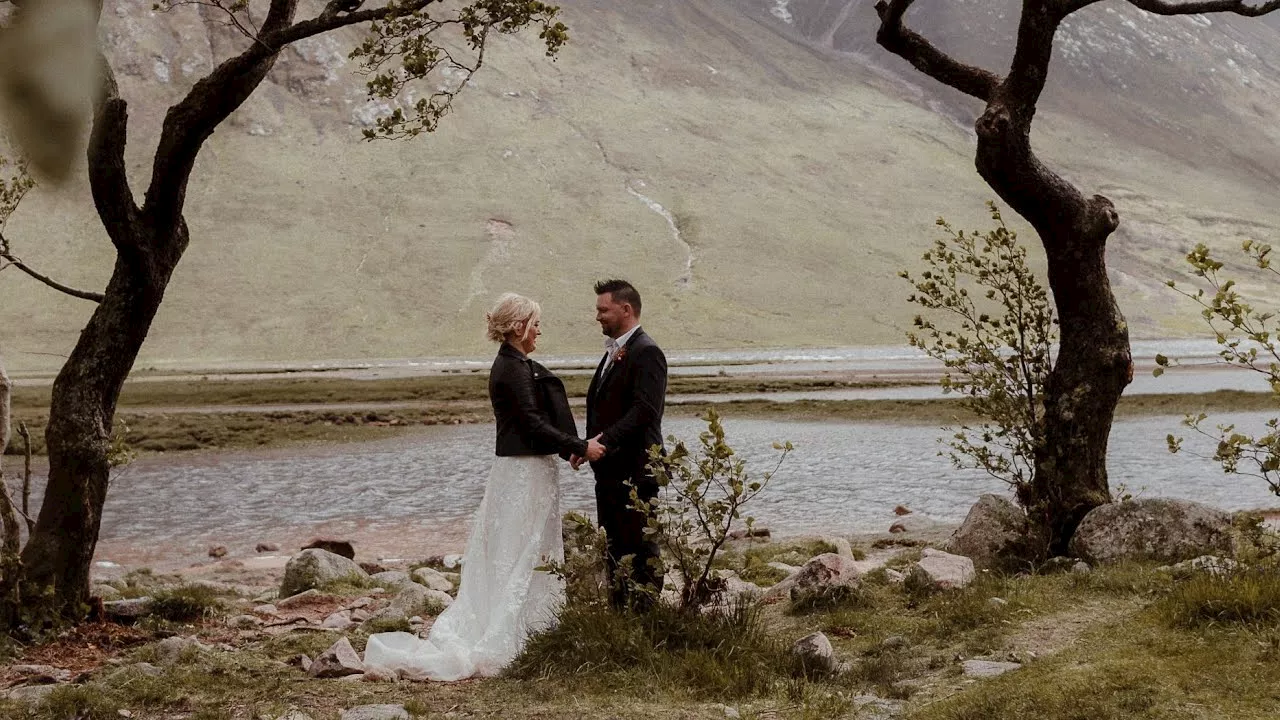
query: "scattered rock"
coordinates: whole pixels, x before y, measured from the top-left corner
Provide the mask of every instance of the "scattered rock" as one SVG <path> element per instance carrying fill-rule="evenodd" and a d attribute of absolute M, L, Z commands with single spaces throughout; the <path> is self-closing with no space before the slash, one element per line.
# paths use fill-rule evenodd
<path fill-rule="evenodd" d="M 304 673 L 309 673 L 312 666 L 313 666 L 314 662 L 307 654 L 300 654 L 297 659 L 298 664 Z"/>
<path fill-rule="evenodd" d="M 260 619 L 252 615 L 238 615 L 229 619 L 226 623 L 228 627 L 235 629 L 256 629 L 262 622 Z"/>
<path fill-rule="evenodd" d="M 39 665 L 23 664 L 10 667 L 9 671 L 18 675 L 26 682 L 32 684 L 40 684 L 63 683 L 71 681 L 73 674 L 69 671 L 46 665 Z"/>
<path fill-rule="evenodd" d="M 353 610 L 369 607 L 373 602 L 372 598 L 366 597 L 361 597 L 347 605 L 344 609 Z"/>
<path fill-rule="evenodd" d="M 276 605 L 272 604 L 264 604 L 253 607 L 252 612 L 264 615 L 273 616 L 278 613 L 278 609 Z"/>
<path fill-rule="evenodd" d="M 274 720 L 313 720 L 310 716 L 303 712 L 295 709 L 292 709 Z"/>
<path fill-rule="evenodd" d="M 905 524 L 901 522 L 895 522 L 889 527 L 888 532 L 894 534 L 907 532 L 907 528 Z"/>
<path fill-rule="evenodd" d="M 121 595 L 120 591 L 110 585 L 102 584 L 91 586 L 90 591 L 90 597 L 97 597 L 105 601 L 112 601 L 120 599 Z"/>
<path fill-rule="evenodd" d="M 894 513 L 899 516 L 910 515 L 912 511 L 904 505 L 897 505 L 894 509 Z"/>
<path fill-rule="evenodd" d="M 453 583 L 440 572 L 428 567 L 422 567 L 413 571 L 412 576 L 413 580 L 431 589 L 449 593 L 453 588 Z"/>
<path fill-rule="evenodd" d="M 252 602 L 262 604 L 271 602 L 279 597 L 277 590 L 269 590 L 254 597 Z"/>
<path fill-rule="evenodd" d="M 266 542 L 256 544 L 255 548 L 255 552 L 259 553 L 270 552 L 277 552 L 280 548 L 278 544 Z"/>
<path fill-rule="evenodd" d="M 849 559 L 853 559 L 852 549 L 849 541 L 842 537 L 835 536 L 824 538 L 823 541 L 836 548 L 835 553 L 836 554 Z"/>
<path fill-rule="evenodd" d="M 449 554 L 442 557 L 441 564 L 447 569 L 453 569 L 461 567 L 463 560 L 463 556 L 459 554 Z"/>
<path fill-rule="evenodd" d="M 189 654 L 193 654 L 208 649 L 193 637 L 170 637 L 159 642 L 156 647 L 156 660 L 161 665 L 173 665 Z"/>
<path fill-rule="evenodd" d="M 986 678 L 995 677 L 1023 666 L 1019 663 L 982 660 L 967 660 L 962 663 L 964 674 L 969 677 Z"/>
<path fill-rule="evenodd" d="M 1227 574 L 1239 569 L 1239 563 L 1229 558 L 1222 558 L 1210 555 L 1206 555 L 1178 563 L 1170 567 L 1163 567 L 1158 570 L 1171 572 L 1180 577 L 1184 577 L 1199 572 L 1207 573 L 1216 576 Z"/>
<path fill-rule="evenodd" d="M 400 588 L 412 582 L 412 580 L 407 572 L 390 570 L 370 575 L 370 579 L 378 584 L 388 588 Z"/>
<path fill-rule="evenodd" d="M 19 702 L 32 703 L 38 703 L 42 701 L 57 688 L 57 685 L 27 685 L 14 688 L 10 690 L 7 695 L 7 699 Z"/>
<path fill-rule="evenodd" d="M 326 584 L 345 580 L 357 582 L 368 580 L 368 574 L 350 559 L 321 549 L 307 549 L 290 559 L 286 567 L 279 591 L 281 597 L 289 597 L 306 590 L 320 587 Z"/>
<path fill-rule="evenodd" d="M 339 720 L 409 720 L 410 716 L 403 705 L 382 704 L 384 705 L 365 705 L 341 711 Z"/>
<path fill-rule="evenodd" d="M 832 674 L 837 668 L 837 663 L 832 645 L 826 635 L 821 632 L 816 632 L 797 641 L 791 649 L 792 654 L 798 658 L 806 672 L 820 674 Z"/>
<path fill-rule="evenodd" d="M 725 584 L 720 600 L 731 606 L 740 600 L 755 600 L 763 596 L 765 589 L 753 583 L 743 580 L 735 574 L 722 577 Z"/>
<path fill-rule="evenodd" d="M 1026 519 L 1025 512 L 1009 499 L 993 494 L 984 494 L 970 509 L 964 521 L 951 536 L 944 547 L 948 552 L 970 558 L 978 568 L 997 568 L 1007 562 L 1023 542 Z"/>
<path fill-rule="evenodd" d="M 302 550 L 319 549 L 329 553 L 337 555 L 349 560 L 354 560 L 355 554 L 353 545 L 350 541 L 324 538 L 315 538 L 301 548 Z"/>
<path fill-rule="evenodd" d="M 904 582 L 906 576 L 900 571 L 890 568 L 885 568 L 885 576 L 888 581 L 895 584 L 900 584 Z"/>
<path fill-rule="evenodd" d="M 1087 562 L 1081 561 L 1077 561 L 1072 567 L 1071 572 L 1076 575 L 1089 575 L 1092 571 L 1092 567 Z"/>
<path fill-rule="evenodd" d="M 904 702 L 900 701 L 887 699 L 872 695 L 857 695 L 852 698 L 853 704 L 857 711 L 855 716 L 861 720 L 890 720 L 901 715 Z"/>
<path fill-rule="evenodd" d="M 315 602 L 323 602 L 331 600 L 335 597 L 316 589 L 310 589 L 294 595 L 289 596 L 277 601 L 274 605 L 277 610 L 286 610 L 309 604 Z"/>
<path fill-rule="evenodd" d="M 1174 563 L 1204 555 L 1234 555 L 1235 546 L 1229 513 L 1195 502 L 1157 498 L 1146 498 L 1102 505 L 1089 512 L 1081 522 L 1070 544 L 1073 553 L 1092 562 L 1114 562 L 1120 560 L 1154 560 Z"/>
<path fill-rule="evenodd" d="M 104 612 L 107 618 L 120 622 L 130 622 L 149 615 L 151 610 L 152 598 L 148 596 L 138 598 L 112 601 L 103 603 Z"/>
<path fill-rule="evenodd" d="M 307 671 L 311 677 L 320 678 L 335 678 L 364 673 L 363 663 L 347 638 L 343 637 L 318 657 L 311 664 Z"/>
<path fill-rule="evenodd" d="M 781 562 L 774 561 L 767 563 L 768 567 L 778 570 L 791 575 L 799 571 L 799 567 Z"/>
<path fill-rule="evenodd" d="M 348 611 L 340 611 L 330 615 L 325 619 L 321 625 L 324 628 L 342 631 L 352 627 L 355 623 Z"/>
<path fill-rule="evenodd" d="M 742 529 L 731 531 L 728 536 L 730 539 L 739 540 L 749 538 L 767 538 L 771 537 L 771 532 L 770 528 L 756 527 L 748 529 L 744 528 Z"/>
<path fill-rule="evenodd" d="M 370 619 L 371 615 L 369 612 L 363 609 L 358 609 L 351 611 L 350 618 L 353 622 L 362 623 Z"/>
<path fill-rule="evenodd" d="M 378 563 L 370 562 L 361 562 L 357 564 L 368 574 L 372 575 L 388 571 L 389 569 Z"/>
<path fill-rule="evenodd" d="M 224 557 L 229 553 L 226 547 L 222 545 L 216 545 L 210 547 L 208 551 L 209 558 L 210 557 L 219 559 Z"/>
<path fill-rule="evenodd" d="M 930 548 L 925 548 L 919 561 L 913 564 L 907 574 L 907 581 L 935 589 L 951 589 L 967 587 L 975 578 L 976 574 L 973 561 L 967 557 L 955 555 Z"/>
<path fill-rule="evenodd" d="M 997 597 L 993 597 L 988 599 L 987 603 L 994 608 L 998 608 L 996 609 L 1007 607 L 1008 601 L 1002 598 Z"/>
<path fill-rule="evenodd" d="M 908 644 L 907 639 L 901 635 L 893 635 L 885 638 L 881 643 L 881 647 L 885 649 L 900 649 L 905 648 Z"/>
<path fill-rule="evenodd" d="M 766 598 L 789 595 L 793 602 L 808 594 L 818 594 L 831 592 L 838 588 L 856 589 L 860 584 L 861 573 L 854 560 L 834 553 L 826 553 L 810 559 L 798 572 L 768 589 L 765 594 Z"/>
<path fill-rule="evenodd" d="M 741 717 L 740 713 L 736 708 L 722 704 L 716 704 L 711 706 L 711 710 L 718 710 L 722 712 L 726 718 L 737 719 Z"/>

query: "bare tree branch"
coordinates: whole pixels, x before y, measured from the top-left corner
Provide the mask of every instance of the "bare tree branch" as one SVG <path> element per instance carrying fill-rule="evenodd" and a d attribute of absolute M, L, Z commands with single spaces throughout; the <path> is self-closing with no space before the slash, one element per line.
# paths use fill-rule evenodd
<path fill-rule="evenodd" d="M 990 101 L 995 90 L 1001 82 L 1000 77 L 986 70 L 959 62 L 936 47 L 922 36 L 904 27 L 901 19 L 915 0 L 880 0 L 874 6 L 882 21 L 877 33 L 877 42 L 887 50 L 902 57 L 923 73 L 951 87 L 981 100 Z"/>
<path fill-rule="evenodd" d="M 299 0 L 272 0 L 271 7 L 255 43 L 240 54 L 223 62 L 209 75 L 197 83 L 182 101 L 170 108 L 166 116 L 144 205 L 145 210 L 160 227 L 174 227 L 179 222 L 188 179 L 201 146 L 217 126 L 247 99 L 270 70 L 279 52 L 292 43 L 343 27 L 409 15 L 439 0 L 411 0 L 362 11 L 342 12 L 342 6 L 351 7 L 351 2 L 331 2 L 317 17 L 293 23 Z"/>
<path fill-rule="evenodd" d="M 100 54 L 101 86 L 94 104 L 94 119 L 87 149 L 89 179 L 96 208 L 110 239 L 120 253 L 134 253 L 132 228 L 135 224 L 139 212 L 129 184 L 124 156 L 127 139 L 127 104 L 120 96 L 114 74 L 105 57 Z"/>
<path fill-rule="evenodd" d="M 30 434 L 25 422 L 19 422 L 18 432 L 24 441 L 24 470 L 22 492 L 22 503 L 21 512 L 26 519 L 29 534 L 34 531 L 35 523 L 31 516 L 29 507 L 30 503 L 32 451 Z"/>
<path fill-rule="evenodd" d="M 103 302 L 104 296 L 100 293 L 79 290 L 62 284 L 32 269 L 11 253 L 8 240 L 0 232 L 0 259 L 17 268 L 33 278 L 54 289 L 74 297 L 99 303 Z M 1 270 L 6 266 L 0 266 Z"/>
<path fill-rule="evenodd" d="M 1250 5 L 1242 0 L 1198 0 L 1191 2 L 1180 2 L 1176 0 L 1129 0 L 1130 4 L 1150 13 L 1169 16 L 1226 12 L 1248 17 L 1258 17 L 1280 9 L 1280 0 L 1273 0 L 1257 5 Z"/>
<path fill-rule="evenodd" d="M 225 6 L 220 0 L 169 0 L 158 5 L 158 11 L 165 12 L 183 6 L 210 7 L 222 11 L 227 14 L 228 20 L 220 24 L 234 29 L 252 41 L 259 42 L 257 28 L 247 27 L 236 14 L 238 8 Z M 253 23 L 251 18 L 246 18 L 251 27 Z"/>

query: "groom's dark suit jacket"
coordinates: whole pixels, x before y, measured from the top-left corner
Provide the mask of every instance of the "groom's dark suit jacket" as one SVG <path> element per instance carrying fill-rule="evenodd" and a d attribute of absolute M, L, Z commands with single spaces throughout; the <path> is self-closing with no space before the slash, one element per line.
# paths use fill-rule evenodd
<path fill-rule="evenodd" d="M 598 481 L 631 480 L 639 486 L 655 484 L 653 480 L 647 477 L 648 448 L 662 443 L 661 422 L 664 410 L 667 379 L 667 363 L 661 348 L 639 328 L 624 346 L 623 356 L 617 360 L 601 375 L 605 362 L 603 357 L 588 389 L 587 408 L 587 438 L 603 433 L 600 441 L 607 449 L 607 455 L 591 465 Z"/>

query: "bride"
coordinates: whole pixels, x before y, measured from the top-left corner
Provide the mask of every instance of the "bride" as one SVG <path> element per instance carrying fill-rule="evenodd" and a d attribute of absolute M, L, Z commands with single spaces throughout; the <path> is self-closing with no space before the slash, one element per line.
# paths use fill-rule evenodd
<path fill-rule="evenodd" d="M 562 381 L 527 356 L 535 351 L 540 330 L 540 306 L 533 300 L 508 292 L 487 315 L 489 339 L 501 343 L 489 377 L 489 393 L 496 420 L 496 455 L 481 503 L 475 515 L 464 558 L 460 586 L 455 602 L 438 617 L 425 640 L 406 632 L 379 633 L 368 638 L 364 664 L 392 669 L 405 678 L 447 681 L 497 674 L 517 655 L 528 635 L 553 625 L 565 592 L 557 577 L 536 569 L 549 561 L 564 561 L 556 454 L 565 459 L 575 454 L 595 461 L 605 450 L 596 440 L 579 440 Z"/>

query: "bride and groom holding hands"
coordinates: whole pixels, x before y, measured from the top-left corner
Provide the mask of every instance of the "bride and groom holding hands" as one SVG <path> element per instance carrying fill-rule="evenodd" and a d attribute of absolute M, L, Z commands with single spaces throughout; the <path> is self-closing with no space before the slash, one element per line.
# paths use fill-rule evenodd
<path fill-rule="evenodd" d="M 500 344 L 489 378 L 489 394 L 496 421 L 496 455 L 465 551 L 456 601 L 438 617 L 425 640 L 406 632 L 379 633 L 369 637 L 364 664 L 390 669 L 407 678 L 447 681 L 497 674 L 517 655 L 529 635 L 553 626 L 564 599 L 563 580 L 538 568 L 564 559 L 557 456 L 576 470 L 588 462 L 594 474 L 599 525 L 605 530 L 612 605 L 619 608 L 642 606 L 661 590 L 662 578 L 648 561 L 658 556 L 658 546 L 645 535 L 648 516 L 632 507 L 632 487 L 641 499 L 652 500 L 659 488 L 647 468 L 649 447 L 662 444 L 661 422 L 664 410 L 668 368 L 662 350 L 640 327 L 641 297 L 629 282 L 615 279 L 596 283 L 596 319 L 608 340 L 587 392 L 585 439 L 579 437 L 562 381 L 528 356 L 537 349 L 541 312 L 538 303 L 517 294 L 504 294 L 487 316 L 489 338 Z M 629 557 L 631 584 L 615 577 Z M 631 592 L 632 585 L 649 585 L 648 592 Z"/>

